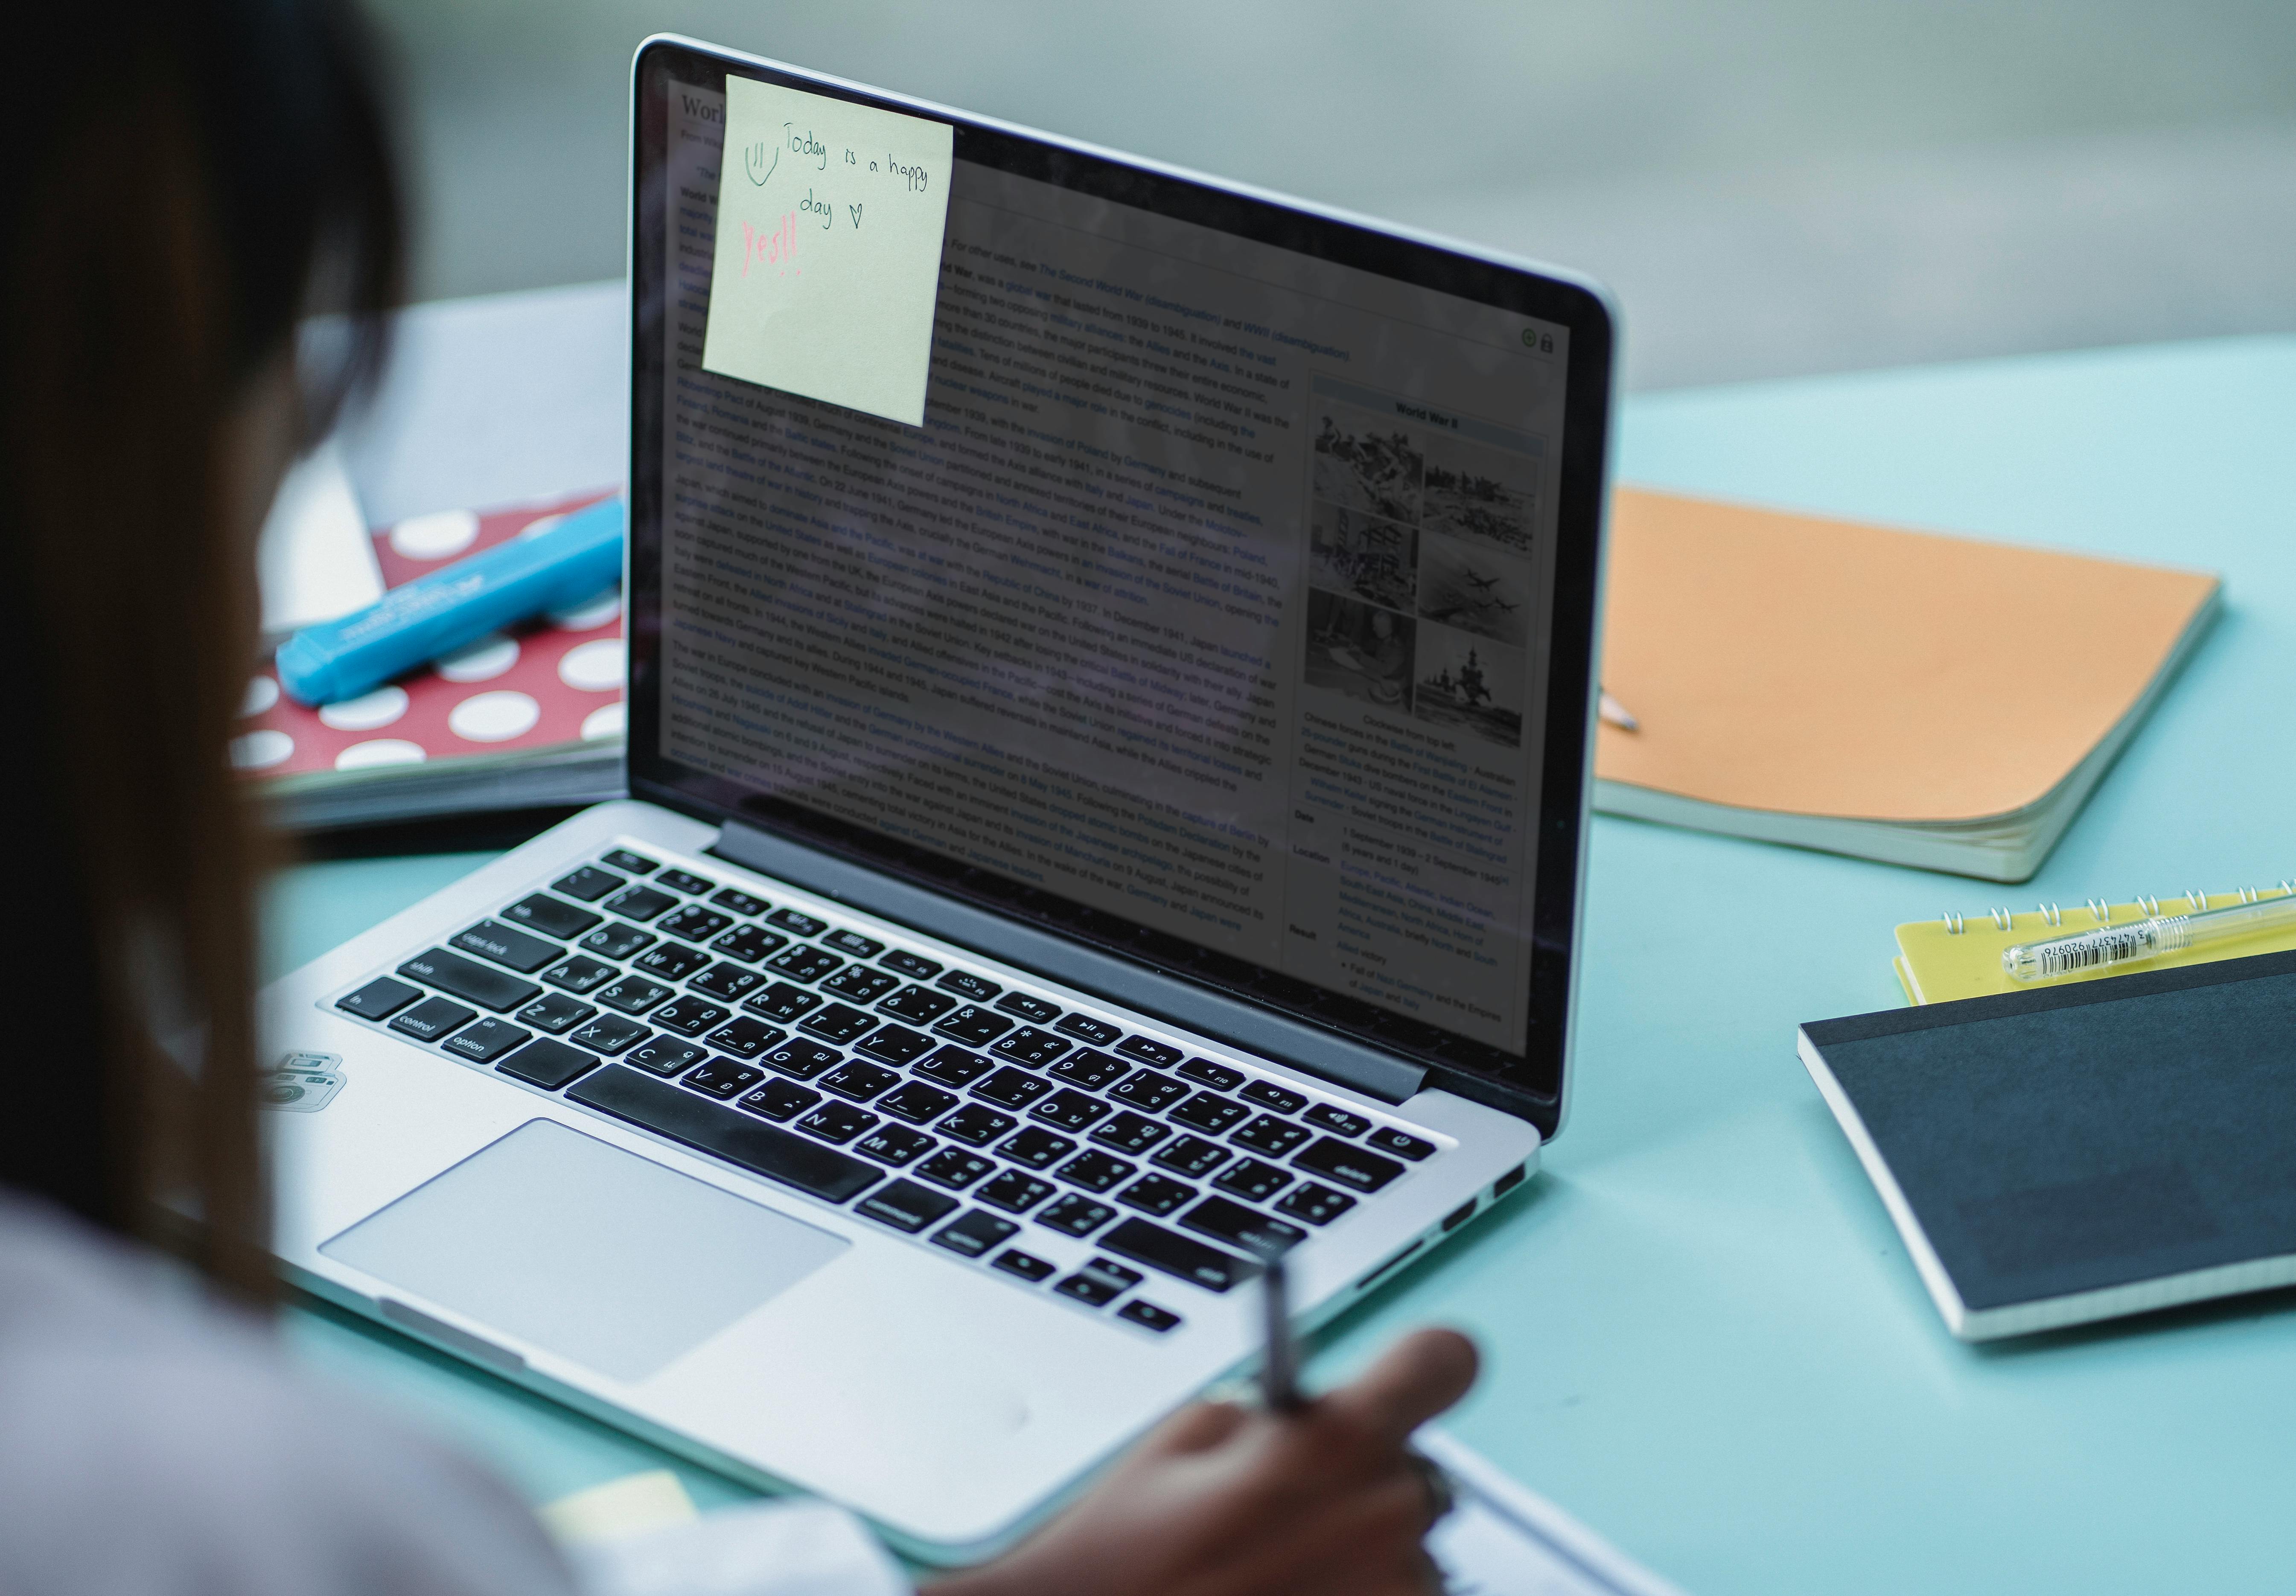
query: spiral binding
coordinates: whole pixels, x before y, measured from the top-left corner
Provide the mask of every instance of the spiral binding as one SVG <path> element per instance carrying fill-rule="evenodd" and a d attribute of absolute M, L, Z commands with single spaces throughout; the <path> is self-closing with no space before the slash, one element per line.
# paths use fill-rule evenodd
<path fill-rule="evenodd" d="M 2112 905 L 2108 900 L 2092 897 L 2085 900 L 2087 910 L 2098 926 L 2111 926 Z M 2044 900 L 2038 904 L 2038 912 L 2046 928 L 2062 929 L 2063 913 L 2057 902 Z M 1939 918 L 1948 936 L 1965 935 L 1967 923 L 1965 915 L 1947 908 Z M 2005 932 L 2013 929 L 2013 910 L 1997 905 L 1986 911 L 1994 929 Z M 2161 899 L 2150 895 L 2137 895 L 2133 900 L 2146 918 L 2161 918 Z M 2210 895 L 2194 888 L 2185 894 L 2192 913 L 2202 913 L 2210 908 Z M 2237 892 L 2241 904 L 2253 904 L 2263 900 L 2266 889 L 2243 887 Z M 2296 878 L 2281 878 L 2276 886 L 2283 896 L 2296 896 Z"/>

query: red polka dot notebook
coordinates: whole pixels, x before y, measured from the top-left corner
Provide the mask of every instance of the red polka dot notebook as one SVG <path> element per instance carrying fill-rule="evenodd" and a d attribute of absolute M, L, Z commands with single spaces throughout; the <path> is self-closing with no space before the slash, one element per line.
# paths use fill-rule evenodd
<path fill-rule="evenodd" d="M 251 680 L 231 757 L 241 772 L 261 782 L 276 823 L 305 831 L 471 811 L 595 801 L 621 794 L 625 655 L 620 594 L 611 588 L 574 607 L 484 638 L 363 697 L 314 709 L 286 698 L 269 664 Z M 544 503 L 484 512 L 450 511 L 415 517 L 372 534 L 385 586 L 391 588 L 549 523 L 612 494 L 610 488 Z"/>

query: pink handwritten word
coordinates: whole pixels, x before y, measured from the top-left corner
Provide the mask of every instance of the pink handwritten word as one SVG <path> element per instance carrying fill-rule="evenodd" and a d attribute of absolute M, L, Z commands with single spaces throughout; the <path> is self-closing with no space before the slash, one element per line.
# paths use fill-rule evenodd
<path fill-rule="evenodd" d="M 752 262 L 766 261 L 781 265 L 785 271 L 792 257 L 795 235 L 795 212 L 786 213 L 770 232 L 760 232 L 746 221 L 742 223 L 744 255 L 742 275 L 747 278 Z"/>

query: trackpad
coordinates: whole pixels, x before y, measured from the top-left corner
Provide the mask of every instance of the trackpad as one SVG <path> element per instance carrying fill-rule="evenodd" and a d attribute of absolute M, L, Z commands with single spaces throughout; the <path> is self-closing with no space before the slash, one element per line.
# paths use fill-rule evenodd
<path fill-rule="evenodd" d="M 844 1240 L 549 1120 L 530 1121 L 322 1245 L 322 1254 L 628 1384 L 641 1380 L 832 1261 L 850 1244 Z"/>

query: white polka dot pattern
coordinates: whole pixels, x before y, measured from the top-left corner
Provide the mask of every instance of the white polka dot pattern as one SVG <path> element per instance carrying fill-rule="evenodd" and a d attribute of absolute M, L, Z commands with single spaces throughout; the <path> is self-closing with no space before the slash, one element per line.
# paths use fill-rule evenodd
<path fill-rule="evenodd" d="M 401 739 L 373 739 L 350 745 L 337 756 L 334 764 L 337 771 L 352 771 L 391 765 L 419 764 L 427 760 L 426 751 L 418 744 Z"/>
<path fill-rule="evenodd" d="M 569 651 L 561 660 L 558 674 L 566 685 L 586 692 L 608 692 L 621 687 L 625 671 L 625 650 L 620 639 L 603 639 L 579 645 Z"/>
<path fill-rule="evenodd" d="M 541 710 L 536 700 L 523 692 L 500 690 L 477 694 L 460 702 L 448 716 L 449 729 L 463 740 L 479 742 L 501 742 L 521 736 L 537 723 Z"/>
<path fill-rule="evenodd" d="M 619 702 L 598 708 L 585 717 L 580 729 L 581 737 L 586 741 L 603 741 L 623 736 L 626 727 L 626 712 L 624 704 Z"/>
<path fill-rule="evenodd" d="M 488 634 L 433 661 L 433 669 L 447 681 L 463 683 L 489 680 L 505 674 L 518 662 L 521 648 L 517 641 L 496 633 Z"/>
<path fill-rule="evenodd" d="M 234 767 L 245 770 L 260 770 L 280 764 L 291 756 L 295 746 L 293 739 L 285 733 L 275 729 L 266 728 L 246 733 L 234 740 L 230 745 L 229 757 Z"/>
<path fill-rule="evenodd" d="M 480 521 L 474 512 L 465 510 L 452 510 L 414 517 L 399 523 L 389 536 L 393 551 L 410 560 L 431 561 L 441 560 L 458 553 L 470 546 L 479 535 Z"/>
<path fill-rule="evenodd" d="M 329 727 L 341 731 L 371 731 L 392 724 L 404 716 L 410 702 L 407 692 L 398 685 L 387 685 L 365 694 L 319 708 L 318 718 Z"/>

